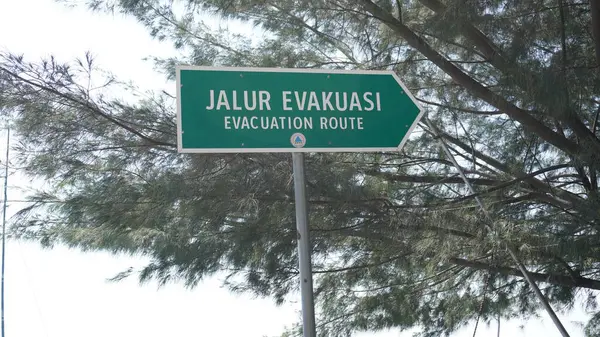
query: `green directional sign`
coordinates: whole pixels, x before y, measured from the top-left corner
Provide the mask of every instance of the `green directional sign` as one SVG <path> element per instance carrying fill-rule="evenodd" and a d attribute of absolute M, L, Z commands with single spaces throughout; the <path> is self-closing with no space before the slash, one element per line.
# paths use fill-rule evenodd
<path fill-rule="evenodd" d="M 180 66 L 176 69 L 177 85 L 177 103 L 178 151 L 186 153 L 264 152 L 343 152 L 396 151 L 401 148 L 422 115 L 422 110 L 414 98 L 393 71 L 355 71 L 259 68 L 224 68 Z"/>

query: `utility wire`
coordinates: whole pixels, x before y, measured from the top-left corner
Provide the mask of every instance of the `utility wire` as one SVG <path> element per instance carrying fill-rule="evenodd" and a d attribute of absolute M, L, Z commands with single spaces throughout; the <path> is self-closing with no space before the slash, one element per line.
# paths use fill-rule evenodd
<path fill-rule="evenodd" d="M 429 121 L 427 117 L 424 117 L 425 123 L 438 141 L 441 148 L 448 157 L 457 170 L 459 174 L 465 183 L 470 193 L 475 196 L 475 200 L 489 223 L 486 227 L 488 230 L 493 232 L 493 220 L 489 212 L 475 191 L 465 174 L 463 169 L 458 163 L 443 139 L 439 134 L 437 128 Z M 536 295 L 551 318 L 554 324 L 563 337 L 570 337 L 562 323 L 552 308 L 550 304 L 537 285 L 524 265 L 518 257 L 513 248 L 507 245 L 507 250 L 511 258 L 516 264 L 524 277 Z"/>
<path fill-rule="evenodd" d="M 42 326 L 43 331 L 45 336 L 48 337 L 49 335 L 48 328 L 42 312 L 42 310 L 34 282 L 34 278 L 33 276 L 25 255 L 23 251 L 23 247 L 21 242 L 17 239 L 17 247 L 18 247 L 17 251 L 22 261 L 25 271 L 25 275 L 27 279 L 29 286 L 31 289 L 32 297 L 38 313 Z"/>
<path fill-rule="evenodd" d="M 7 198 L 8 182 L 8 170 L 10 135 L 10 126 L 7 129 L 6 154 L 5 170 L 4 183 L 4 195 L 3 208 L 2 231 L 2 243 L 1 266 L 0 294 L 0 313 L 1 317 L 0 330 L 1 337 L 5 337 L 5 268 L 6 227 Z"/>

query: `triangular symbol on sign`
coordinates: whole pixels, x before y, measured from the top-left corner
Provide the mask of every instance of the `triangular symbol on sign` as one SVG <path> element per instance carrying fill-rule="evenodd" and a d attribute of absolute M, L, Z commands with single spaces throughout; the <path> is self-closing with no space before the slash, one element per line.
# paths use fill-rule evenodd
<path fill-rule="evenodd" d="M 297 136 L 295 140 L 295 142 L 300 143 L 303 141 L 301 139 L 300 136 Z"/>

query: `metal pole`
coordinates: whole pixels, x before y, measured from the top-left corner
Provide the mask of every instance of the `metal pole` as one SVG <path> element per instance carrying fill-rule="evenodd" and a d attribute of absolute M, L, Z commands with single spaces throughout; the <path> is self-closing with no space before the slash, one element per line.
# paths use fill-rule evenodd
<path fill-rule="evenodd" d="M 297 231 L 298 249 L 300 276 L 300 283 L 303 323 L 303 337 L 316 337 L 313 288 L 311 262 L 311 250 L 308 226 L 307 203 L 305 187 L 304 157 L 303 153 L 292 153 L 295 200 L 296 222 Z"/>
<path fill-rule="evenodd" d="M 563 337 L 570 337 L 563 325 L 546 298 L 530 275 L 526 268 L 517 256 L 515 251 L 511 247 L 507 245 L 507 249 L 511 257 L 516 264 L 526 280 L 535 293 Z M 438 139 L 440 146 L 444 152 L 449 158 L 454 166 L 458 170 L 459 174 L 465 183 L 471 194 L 475 195 L 475 200 L 489 222 L 490 224 L 494 223 L 491 216 L 485 207 L 481 199 L 477 196 L 473 187 L 462 169 L 456 161 L 454 155 L 449 150 L 445 142 L 439 135 L 434 125 L 426 118 L 424 118 L 426 124 L 431 130 L 436 138 Z M 492 229 L 488 224 L 487 229 L 491 231 Z"/>
<path fill-rule="evenodd" d="M 5 336 L 4 302 L 5 298 L 5 291 L 4 287 L 5 283 L 5 248 L 6 242 L 5 238 L 6 230 L 6 222 L 7 200 L 8 169 L 9 154 L 10 140 L 10 128 L 7 128 L 6 159 L 5 165 L 4 188 L 3 217 L 2 222 L 2 240 L 1 273 L 0 287 L 1 287 L 0 311 L 1 317 L 1 337 Z"/>

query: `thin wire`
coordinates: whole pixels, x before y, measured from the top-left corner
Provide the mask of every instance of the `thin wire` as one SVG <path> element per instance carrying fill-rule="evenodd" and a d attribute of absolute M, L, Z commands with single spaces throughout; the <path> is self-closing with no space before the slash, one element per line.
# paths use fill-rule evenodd
<path fill-rule="evenodd" d="M 482 315 L 485 301 L 486 300 L 487 290 L 489 283 L 491 277 L 490 276 L 491 273 L 487 273 L 486 276 L 483 289 L 483 297 L 480 303 L 477 319 L 476 320 L 474 329 L 472 337 L 475 337 L 477 333 L 479 322 Z"/>
<path fill-rule="evenodd" d="M 507 245 L 506 248 L 512 259 L 517 265 L 522 274 L 544 307 L 559 331 L 563 337 L 570 337 L 562 323 L 537 285 L 524 265 L 517 256 L 515 252 L 511 247 Z M 447 155 L 454 166 L 465 183 L 469 191 L 474 197 L 482 212 L 483 212 L 489 223 L 485 226 L 490 232 L 494 232 L 490 225 L 493 224 L 493 220 L 491 216 L 466 176 L 463 169 L 459 165 L 454 156 L 450 151 L 442 137 L 438 133 L 436 128 L 425 116 L 425 124 L 430 128 L 445 154 Z"/>
<path fill-rule="evenodd" d="M 498 314 L 497 322 L 498 320 L 497 329 L 497 337 L 500 337 L 501 325 L 500 327 L 501 321 L 500 314 Z"/>
<path fill-rule="evenodd" d="M 4 183 L 4 197 L 3 208 L 2 231 L 2 247 L 1 266 L 0 303 L 1 327 L 0 326 L 1 333 L 1 337 L 5 337 L 5 270 L 6 225 L 7 198 L 8 182 L 8 170 L 10 135 L 10 126 L 7 129 L 6 154 L 5 170 Z"/>
<path fill-rule="evenodd" d="M 49 337 L 49 331 L 44 317 L 42 311 L 34 282 L 34 278 L 24 253 L 23 248 L 21 241 L 17 240 L 17 245 L 18 249 L 17 250 L 22 261 L 25 271 L 26 276 L 29 286 L 31 289 L 32 296 L 41 322 L 45 337 Z"/>

